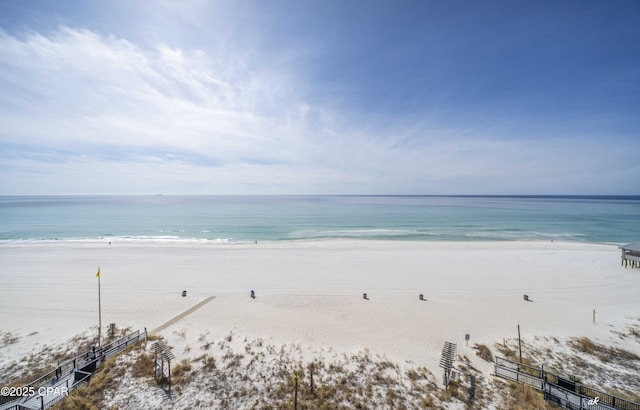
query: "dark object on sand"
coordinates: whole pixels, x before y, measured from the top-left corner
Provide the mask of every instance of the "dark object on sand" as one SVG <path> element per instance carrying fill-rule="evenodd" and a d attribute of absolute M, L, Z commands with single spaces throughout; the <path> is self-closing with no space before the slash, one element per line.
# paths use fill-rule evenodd
<path fill-rule="evenodd" d="M 251 298 L 255 299 L 256 295 L 255 297 L 255 291 L 253 290 L 251 290 L 250 295 Z"/>
<path fill-rule="evenodd" d="M 523 298 L 525 301 L 529 301 L 529 296 L 526 294 L 524 294 Z"/>
<path fill-rule="evenodd" d="M 419 300 L 424 301 L 425 301 L 424 296 L 423 294 L 419 294 Z"/>
<path fill-rule="evenodd" d="M 182 297 L 186 297 L 187 296 L 187 292 L 188 291 L 184 290 L 182 292 Z"/>
<path fill-rule="evenodd" d="M 368 300 L 368 296 L 367 293 L 363 293 L 363 299 Z"/>

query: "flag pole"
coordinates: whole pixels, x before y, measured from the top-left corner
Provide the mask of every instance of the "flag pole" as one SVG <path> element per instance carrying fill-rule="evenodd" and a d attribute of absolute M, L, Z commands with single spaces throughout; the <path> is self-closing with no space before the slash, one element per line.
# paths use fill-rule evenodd
<path fill-rule="evenodd" d="M 98 279 L 98 292 L 99 312 L 99 320 L 98 339 L 98 345 L 100 348 L 101 344 L 101 301 L 100 280 L 100 266 L 96 275 Z"/>

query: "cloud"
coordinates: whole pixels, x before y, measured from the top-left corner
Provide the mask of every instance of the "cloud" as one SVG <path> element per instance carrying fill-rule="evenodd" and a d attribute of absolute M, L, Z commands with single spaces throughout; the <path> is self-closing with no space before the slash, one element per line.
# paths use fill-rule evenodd
<path fill-rule="evenodd" d="M 140 189 L 133 180 L 137 174 L 147 184 L 149 177 L 140 175 L 148 171 L 170 190 L 181 188 L 176 176 L 181 176 L 187 187 L 203 186 L 209 192 L 252 191 L 241 187 L 260 184 L 282 190 L 301 187 L 307 161 L 316 157 L 323 144 L 321 116 L 295 93 L 286 76 L 269 69 L 261 70 L 254 62 L 209 55 L 201 50 L 185 50 L 162 44 L 146 49 L 113 35 L 105 36 L 90 30 L 62 27 L 47 37 L 34 31 L 16 37 L 0 32 L 0 83 L 3 91 L 0 100 L 1 144 L 11 148 L 11 157 L 5 154 L 2 160 L 6 168 L 29 176 L 45 174 L 49 168 L 49 177 L 28 183 L 28 178 L 13 176 L 36 189 L 56 186 L 55 181 L 79 181 L 73 192 L 96 188 L 114 192 L 134 192 Z M 87 168 L 110 170 L 107 175 L 120 175 L 113 183 L 96 179 L 90 184 L 76 176 L 88 174 Z M 6 192 L 19 187 L 22 183 L 4 187 Z M 208 179 L 217 179 L 226 183 L 204 183 Z M 153 183 L 157 191 L 165 191 L 159 183 Z M 132 176 L 124 181 L 121 174 Z M 312 131 L 316 138 L 308 138 Z"/>
<path fill-rule="evenodd" d="M 218 157 L 255 147 L 254 139 L 263 137 L 257 131 L 264 129 L 263 102 L 275 92 L 269 87 L 275 83 L 233 65 L 216 67 L 202 50 L 185 51 L 160 44 L 155 49 L 144 50 L 125 40 L 111 36 L 101 36 L 94 32 L 63 27 L 49 38 L 33 32 L 20 39 L 1 33 L 0 50 L 2 54 L 2 82 L 6 91 L 1 101 L 4 108 L 0 114 L 6 127 L 1 138 L 19 138 L 25 143 L 52 146 L 79 144 L 88 148 L 122 144 L 137 147 L 154 147 L 198 152 L 215 150 Z"/>
<path fill-rule="evenodd" d="M 628 153 L 611 150 L 611 141 L 585 143 L 571 134 L 541 141 L 509 133 L 519 125 L 492 121 L 469 124 L 439 121 L 433 112 L 425 111 L 406 115 L 375 113 L 334 103 L 331 96 L 312 94 L 316 85 L 304 82 L 309 78 L 296 50 L 273 51 L 273 60 L 264 60 L 267 54 L 234 49 L 234 44 L 219 44 L 206 50 L 159 43 L 145 46 L 115 35 L 107 35 L 87 29 L 63 26 L 46 35 L 35 31 L 14 34 L 0 30 L 0 166 L 3 170 L 0 193 L 343 193 L 588 193 L 607 188 L 606 170 L 629 157 Z M 589 174 L 597 184 L 579 180 L 579 175 Z M 601 153 L 595 164 L 584 159 Z M 336 100 L 351 90 L 336 90 Z"/>

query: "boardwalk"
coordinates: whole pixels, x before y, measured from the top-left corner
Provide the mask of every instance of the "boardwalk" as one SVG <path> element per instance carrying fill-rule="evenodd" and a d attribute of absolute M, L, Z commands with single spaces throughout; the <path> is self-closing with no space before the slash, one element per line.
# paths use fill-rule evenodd
<path fill-rule="evenodd" d="M 640 410 L 640 404 L 591 388 L 569 378 L 565 378 L 536 367 L 508 360 L 500 357 L 495 358 L 494 374 L 499 377 L 528 385 L 544 393 L 544 398 L 558 406 L 572 410 Z"/>
<path fill-rule="evenodd" d="M 22 388 L 31 393 L 27 396 L 0 405 L 0 410 L 34 410 L 45 409 L 65 398 L 67 394 L 83 383 L 87 382 L 102 362 L 128 347 L 147 337 L 144 332 L 136 331 L 117 340 L 97 350 L 93 350 L 60 364 L 57 369 L 40 377 Z"/>

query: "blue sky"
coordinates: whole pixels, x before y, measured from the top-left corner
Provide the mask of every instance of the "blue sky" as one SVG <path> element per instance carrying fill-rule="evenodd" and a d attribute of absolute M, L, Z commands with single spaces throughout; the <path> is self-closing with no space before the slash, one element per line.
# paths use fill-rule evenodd
<path fill-rule="evenodd" d="M 640 194 L 640 1 L 238 1 L 0 1 L 0 194 L 636 194 Z"/>

